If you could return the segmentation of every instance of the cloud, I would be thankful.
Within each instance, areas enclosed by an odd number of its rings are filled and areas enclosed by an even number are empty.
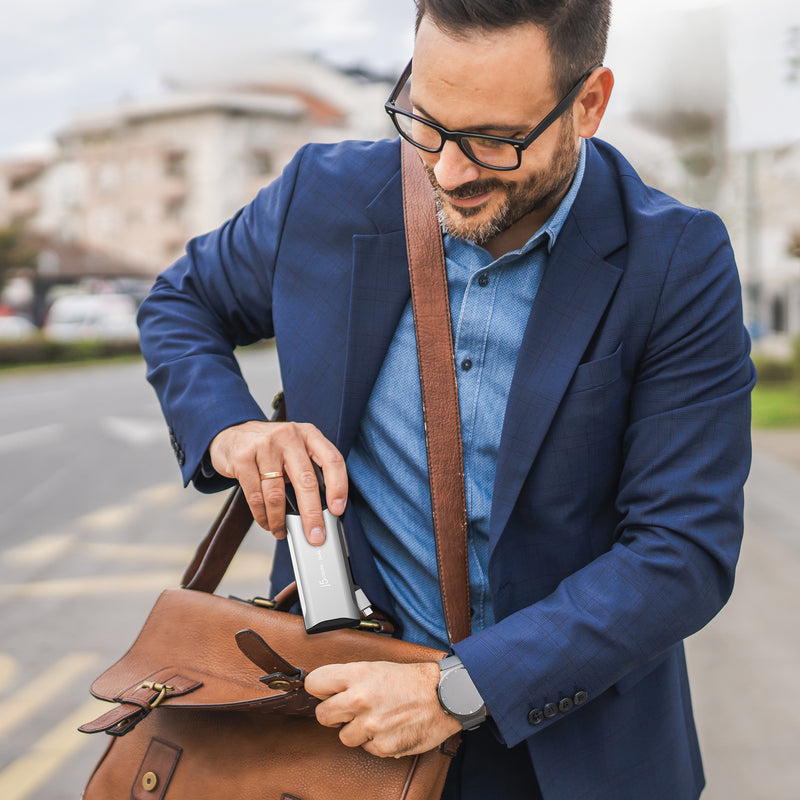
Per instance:
[[[225,61],[225,53],[257,63],[276,53],[289,50],[319,53],[341,65],[364,64],[385,72],[396,72],[411,54],[414,0],[183,0],[142,0],[120,4],[106,0],[30,0],[14,4],[0,27],[0,108],[7,109],[0,127],[0,154],[31,140],[38,140],[64,127],[74,113],[116,103],[122,97],[148,97],[158,92],[160,76],[175,72],[175,66],[200,65],[213,72],[215,56]]]

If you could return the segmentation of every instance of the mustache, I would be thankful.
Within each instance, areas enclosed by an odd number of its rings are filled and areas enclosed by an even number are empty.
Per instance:
[[[449,197],[456,199],[462,199],[486,193],[493,190],[505,186],[502,181],[495,179],[484,179],[466,183],[453,189],[448,191],[444,190],[437,184],[437,188]]]
[[[444,190],[435,177],[433,169],[427,163],[423,165],[433,187],[437,192],[454,199],[462,199],[489,192],[495,189],[505,187],[507,183],[497,178],[486,178],[469,182],[461,185],[451,190]]]

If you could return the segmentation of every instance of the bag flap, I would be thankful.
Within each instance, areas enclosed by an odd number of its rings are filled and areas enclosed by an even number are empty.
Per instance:
[[[167,691],[157,704],[172,707],[193,707],[256,705],[282,713],[312,713],[317,701],[306,694],[296,680],[289,690],[271,688],[260,680],[265,672],[242,652],[237,644],[236,633],[246,629],[254,631],[284,660],[305,674],[324,664],[382,660],[406,663],[441,660],[446,654],[436,650],[365,631],[341,630],[308,635],[299,616],[204,592],[185,589],[170,589],[160,595],[135,642],[123,657],[94,681],[90,690],[95,697],[112,702],[127,702],[144,683],[168,685],[170,677],[177,676],[194,688],[179,693]]]

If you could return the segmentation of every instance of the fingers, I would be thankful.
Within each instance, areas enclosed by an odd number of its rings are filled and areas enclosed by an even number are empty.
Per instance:
[[[305,677],[304,686],[306,692],[319,699],[324,700],[347,690],[351,683],[350,672],[355,668],[349,665],[333,664],[328,664],[313,670]]]
[[[315,709],[317,720],[324,726],[338,728],[340,741],[348,747],[359,747],[376,756],[392,757],[424,752],[434,748],[461,728],[460,723],[444,713],[436,697],[439,667],[436,662],[416,664],[399,664],[387,662],[355,662],[348,664],[327,665],[311,672],[305,679],[305,690],[323,700]]]
[[[213,466],[220,474],[238,479],[255,520],[278,538],[286,537],[284,481],[278,475],[284,476],[293,486],[305,534],[312,544],[323,544],[325,536],[322,509],[317,480],[312,461],[322,468],[326,486],[326,503],[333,514],[340,515],[344,510],[347,498],[347,476],[345,462],[338,450],[313,425],[297,423],[274,423],[251,421],[224,430],[212,441],[209,451]]]
[[[282,539],[286,537],[285,520],[285,482],[283,469],[278,465],[275,470],[257,468],[259,475],[259,482],[253,493],[253,499],[257,506],[259,502],[258,493],[260,491],[266,518],[264,523],[257,519],[257,521],[277,538]]]

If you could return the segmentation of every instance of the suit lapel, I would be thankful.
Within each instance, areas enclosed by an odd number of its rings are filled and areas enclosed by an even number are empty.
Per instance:
[[[623,270],[603,259],[625,244],[626,238],[618,189],[593,145],[589,143],[586,172],[578,196],[553,249],[534,304],[523,339],[510,391],[498,457],[491,523],[493,545],[503,530],[567,387],[615,292]]]
[[[367,209],[375,212],[374,220],[377,227],[386,229],[373,235],[358,235],[353,237],[353,268],[348,317],[344,379],[336,443],[340,451],[346,456],[354,442],[363,413],[406,304],[411,296],[402,213],[401,188],[398,174],[386,186]]]

